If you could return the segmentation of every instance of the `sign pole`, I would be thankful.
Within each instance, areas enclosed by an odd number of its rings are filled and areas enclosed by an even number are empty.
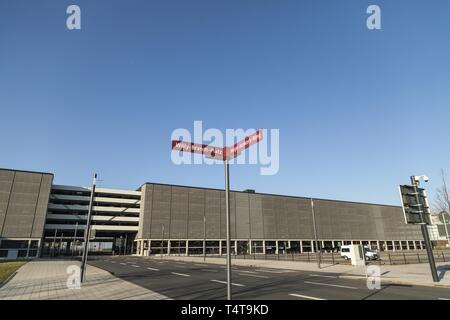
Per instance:
[[[263,131],[260,129],[239,142],[230,147],[216,147],[179,140],[172,140],[172,150],[202,154],[210,158],[220,160],[224,162],[225,170],[225,190],[226,212],[226,246],[227,250],[226,257],[227,283],[227,299],[232,300],[231,285],[231,257],[230,234],[230,201],[229,178],[229,159],[237,157],[242,152],[246,149],[257,143],[263,139]],[[206,216],[204,216],[204,233],[203,250],[204,260],[206,259]],[[222,247],[222,239],[219,246]]]
[[[231,285],[231,258],[230,235],[230,201],[229,178],[229,163],[228,158],[224,158],[225,172],[225,195],[226,217],[226,242],[227,254],[226,258],[227,276],[227,300],[232,300]]]
[[[428,259],[430,267],[433,280],[433,282],[439,282],[439,278],[438,276],[434,258],[432,250],[431,243],[427,227],[423,219],[423,213],[424,215],[423,207],[421,204],[417,187],[417,183],[414,176],[411,176],[411,182],[414,189],[414,193],[415,195],[416,201],[419,207],[419,213],[421,221],[421,229],[422,233],[425,243]]]

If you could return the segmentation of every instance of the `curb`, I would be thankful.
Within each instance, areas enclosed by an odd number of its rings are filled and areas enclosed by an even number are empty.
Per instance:
[[[415,286],[431,287],[435,287],[442,288],[450,289],[450,285],[434,284],[419,284],[407,281],[388,279],[383,279],[382,277],[382,281],[386,283],[399,284]],[[365,276],[351,275],[341,275],[337,277],[339,278],[346,279],[355,279],[359,280],[363,279],[367,279],[367,277]]]
[[[12,280],[17,273],[17,271],[15,271],[7,277],[6,280],[5,280],[1,283],[0,284],[0,289],[4,287],[10,280]]]

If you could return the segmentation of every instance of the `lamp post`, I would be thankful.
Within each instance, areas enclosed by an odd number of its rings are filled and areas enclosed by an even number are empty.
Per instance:
[[[203,224],[203,235],[204,233],[203,242],[203,260],[205,263],[206,259],[206,215],[204,215]]]
[[[317,232],[316,221],[314,206],[314,202],[312,198],[311,199],[310,198],[312,215],[313,229],[315,241],[316,253],[317,264],[319,269],[321,268],[321,250],[319,247]]]
[[[430,266],[432,277],[434,282],[440,282],[438,277],[434,258],[427,226],[424,220],[423,215],[425,214],[423,205],[421,203],[418,190],[418,187],[420,183],[420,179],[423,179],[426,183],[430,179],[424,175],[419,176],[411,176],[411,183],[413,187],[417,205],[421,222],[421,229],[425,243],[428,259]]]
[[[94,175],[92,188],[91,193],[89,206],[87,218],[86,226],[84,234],[84,246],[81,267],[81,281],[83,284],[85,277],[85,271],[87,262],[88,254],[88,248],[90,236],[91,220],[93,206],[95,191],[97,175],[96,172]]]

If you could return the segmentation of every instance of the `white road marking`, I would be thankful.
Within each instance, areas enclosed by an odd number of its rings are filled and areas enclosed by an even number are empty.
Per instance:
[[[130,265],[133,267],[139,268],[141,266],[135,265]]]
[[[251,271],[241,270],[238,272],[246,273],[257,274],[257,272]]]
[[[316,282],[304,281],[304,283],[317,285],[328,286],[341,288],[350,289],[359,289],[355,287],[354,287],[338,285],[324,283]]]
[[[201,264],[195,264],[193,265],[198,266],[206,267],[209,265]]]
[[[291,271],[285,270],[281,271],[269,270],[258,269],[255,271],[262,272],[271,273],[278,274],[290,272],[293,272]]]
[[[288,294],[291,296],[307,299],[314,300],[326,300],[324,299],[310,296],[295,294]]]
[[[260,275],[246,274],[238,273],[238,275],[245,276],[260,278],[266,278],[266,279],[270,277]]]
[[[226,281],[214,280],[210,280],[210,281],[219,283],[223,284],[227,284],[227,282]],[[235,283],[231,283],[231,285],[236,286],[242,287],[246,285]]]
[[[114,264],[117,262],[113,261],[109,261]]]
[[[119,263],[122,265],[126,265],[126,263]]]
[[[156,271],[160,271],[160,269],[152,268],[151,267],[147,267],[148,270]]]
[[[331,278],[338,278],[335,276],[321,275],[313,274],[309,274],[309,276],[316,277]]]
[[[446,298],[438,298],[438,300],[450,300],[450,299]]]
[[[181,273],[171,272],[172,274],[180,276],[188,277],[191,275]]]

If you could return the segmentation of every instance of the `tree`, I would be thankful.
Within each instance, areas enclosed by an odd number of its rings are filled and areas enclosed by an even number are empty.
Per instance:
[[[450,221],[450,202],[449,191],[447,187],[445,172],[442,168],[441,170],[442,186],[438,188],[437,187],[433,208],[436,214],[440,214],[442,211],[446,212],[445,217],[445,221]],[[443,222],[442,217],[442,215],[438,215],[441,222]]]

